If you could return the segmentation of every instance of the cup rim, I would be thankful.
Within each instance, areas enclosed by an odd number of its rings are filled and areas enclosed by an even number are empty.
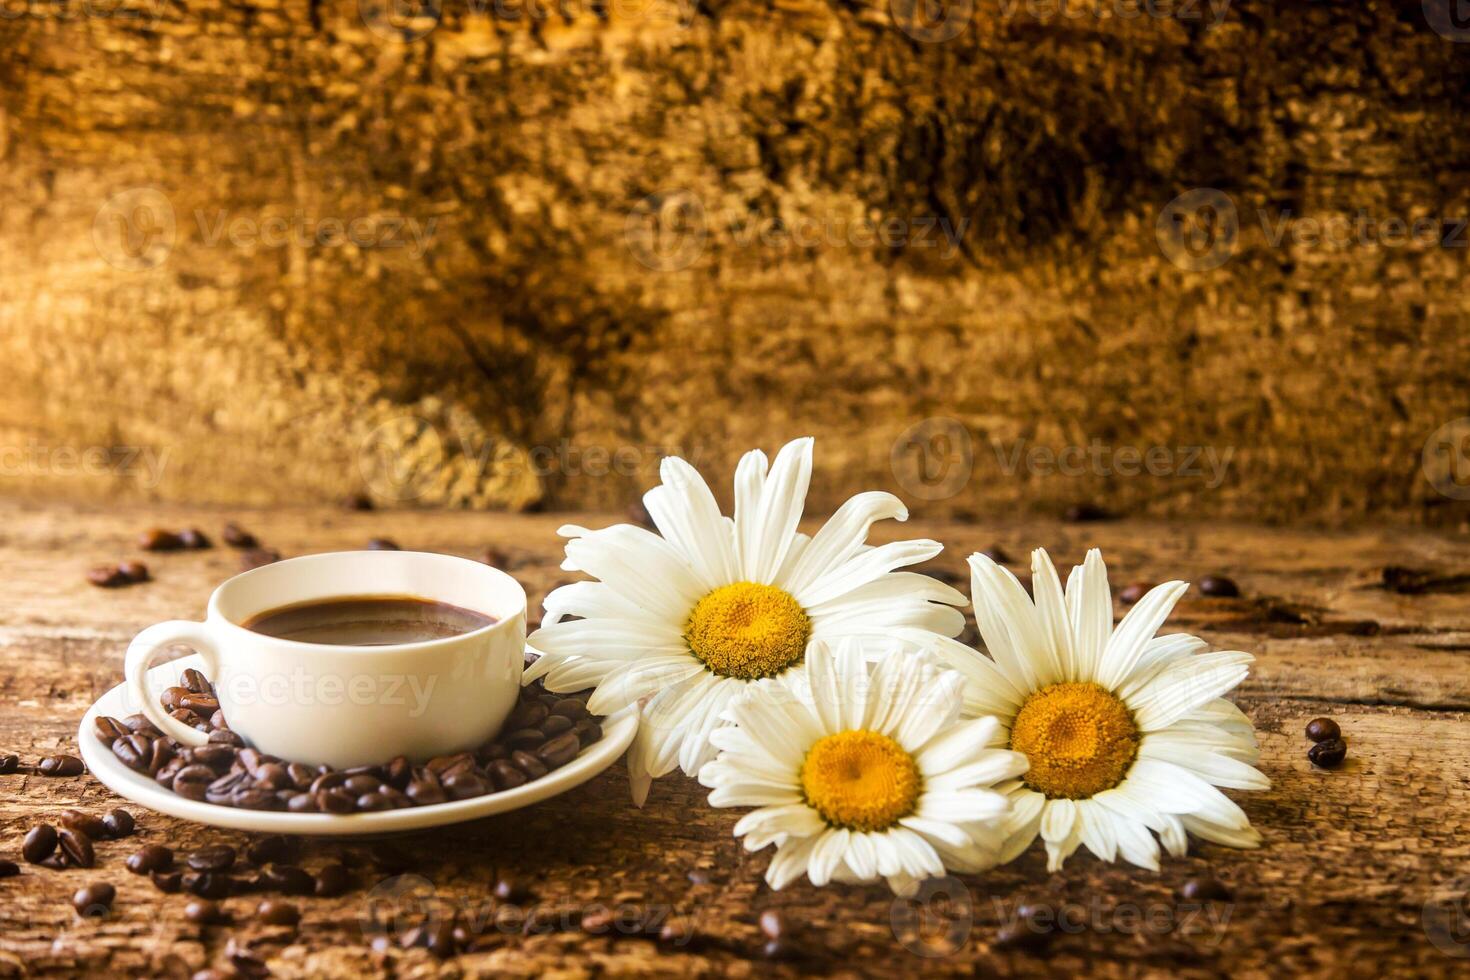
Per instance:
[[[309,652],[344,654],[355,656],[394,655],[422,650],[434,650],[475,638],[484,637],[526,618],[529,600],[521,583],[502,569],[460,556],[435,552],[404,550],[387,551],[363,549],[355,549],[295,556],[238,573],[218,585],[211,594],[206,608],[206,621],[221,624],[240,636],[281,645],[288,649]],[[456,635],[402,643],[371,646],[319,643],[276,637],[249,629],[224,614],[219,607],[222,594],[236,583],[291,563],[303,563],[347,556],[390,556],[413,555],[462,564],[480,574],[488,572],[510,586],[520,601],[516,612],[477,629]]]

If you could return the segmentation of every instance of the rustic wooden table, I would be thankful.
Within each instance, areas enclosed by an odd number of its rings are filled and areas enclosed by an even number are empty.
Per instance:
[[[22,867],[20,876],[0,881],[0,975],[184,975],[248,947],[278,976],[784,973],[1066,975],[1449,975],[1470,957],[1469,725],[1470,561],[1457,538],[1417,531],[1321,532],[1141,522],[1066,524],[996,521],[976,525],[912,523],[902,536],[932,535],[950,546],[935,567],[955,575],[969,551],[998,543],[1018,559],[1036,544],[1070,564],[1090,545],[1103,546],[1116,582],[1227,573],[1243,587],[1243,599],[1186,598],[1171,625],[1260,658],[1237,698],[1260,732],[1270,792],[1234,794],[1266,839],[1256,853],[1200,845],[1156,874],[1077,855],[1060,874],[1047,875],[1040,848],[922,907],[894,901],[885,888],[795,886],[775,895],[761,881],[767,855],[746,855],[730,833],[739,813],[708,808],[700,787],[680,775],[659,781],[643,811],[630,807],[622,765],[562,797],[511,815],[396,839],[312,842],[306,865],[338,857],[359,868],[359,889],[339,899],[302,899],[304,920],[296,933],[249,924],[200,927],[185,921],[183,896],[162,894],[122,864],[142,841],[189,848],[210,843],[245,844],[248,835],[196,826],[138,810],[139,835],[99,845],[95,872]],[[564,579],[555,529],[567,516],[308,510],[224,513],[176,508],[108,510],[2,503],[0,507],[0,571],[6,599],[0,618],[0,752],[17,752],[28,765],[52,751],[74,751],[76,722],[93,699],[119,681],[124,644],[141,627],[162,619],[200,616],[210,588],[238,570],[238,555],[228,549],[147,556],[155,581],[109,592],[88,585],[82,575],[93,562],[138,556],[133,541],[144,527],[197,525],[214,535],[232,517],[287,555],[362,546],[370,536],[390,536],[406,547],[468,554],[497,545],[532,594],[533,618],[547,589]],[[374,952],[361,920],[374,884],[406,870],[430,881],[436,900],[479,928],[478,950],[441,963],[421,949]],[[102,811],[117,800],[91,777],[47,778],[24,772],[0,777],[0,855],[14,858],[26,828],[72,805]],[[1041,953],[995,948],[996,927],[1025,900],[1066,911],[1068,927]],[[577,929],[580,916],[604,908],[674,923],[691,942],[661,942],[613,929],[599,936]],[[1304,723],[1320,713],[1337,717],[1351,746],[1341,771],[1314,771],[1305,758]],[[111,918],[81,921],[68,900],[81,881],[111,880],[119,891]],[[1176,897],[1181,881],[1211,873],[1230,883],[1234,900],[1203,907]],[[790,930],[787,959],[766,960],[757,917],[780,909]],[[508,875],[530,890],[519,906],[494,900],[493,884]],[[608,516],[575,515],[594,527]]]

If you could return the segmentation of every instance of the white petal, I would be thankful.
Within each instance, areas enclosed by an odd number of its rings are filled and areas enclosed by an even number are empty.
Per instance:
[[[819,837],[814,836],[804,838],[790,839],[785,843],[779,845],[766,871],[766,881],[771,888],[778,891],[798,878],[807,871],[809,858]]]
[[[892,542],[861,550],[853,557],[793,594],[804,608],[812,608],[839,598],[880,578],[898,568],[921,563],[939,554],[944,548],[939,542],[925,539]]]
[[[778,806],[762,807],[743,816],[737,823],[733,831],[734,836],[781,834],[796,837],[805,837],[821,833],[827,827],[817,812],[803,802]]]
[[[1113,625],[1111,594],[1105,565],[1099,550],[1093,549],[1088,552],[1083,565],[1075,567],[1069,577],[1066,588],[1070,622],[1074,633],[1073,646],[1073,666],[1079,681],[1094,680]]]
[[[749,486],[742,486],[742,481],[751,482],[752,473],[744,472],[753,454],[747,454],[737,470],[737,503],[735,517],[737,536],[737,553],[742,579],[758,583],[771,583],[780,571],[803,511],[812,469],[812,439],[808,437],[791,441],[780,450],[768,476],[762,473],[758,500],[749,499]],[[762,456],[749,470],[764,469]]]
[[[814,711],[824,733],[831,734],[861,727],[866,709],[869,680],[867,663],[862,650],[857,644],[849,641],[834,649],[824,643],[812,643],[807,650],[807,679],[810,685]]]
[[[950,773],[953,769],[985,758],[990,754],[986,747],[999,728],[999,722],[992,716],[955,724],[936,735],[915,752],[915,757],[926,780]],[[1003,763],[1008,760],[994,760]]]
[[[731,527],[722,516],[713,493],[696,469],[679,457],[667,457],[660,464],[662,485],[645,494],[645,505],[659,531],[686,560],[707,590],[737,581],[739,576]]]
[[[972,716],[993,715],[1005,720],[1013,719],[1025,698],[1012,682],[989,657],[959,642],[945,638],[937,638],[928,645],[928,649],[944,664],[962,674],[966,679],[965,700],[965,713]]]
[[[1076,801],[1078,817],[1078,827],[1082,842],[1096,857],[1111,864],[1115,859],[1118,845],[1118,840],[1112,826],[1113,814],[1089,799]]]
[[[1128,702],[1139,728],[1146,733],[1166,728],[1195,710],[1237,686],[1248,675],[1248,665],[1254,659],[1250,654],[1238,651],[1222,651],[1182,659],[1166,667]]]
[[[1192,739],[1171,737],[1173,729],[1147,735],[1140,745],[1139,758],[1157,759],[1184,767],[1214,785],[1233,789],[1252,790],[1266,790],[1270,788],[1270,781],[1252,766],[1212,751]]]
[[[621,665],[602,680],[587,702],[589,711],[598,715],[610,714],[642,698],[674,687],[698,675],[709,676],[702,666],[689,655],[653,657],[631,664]],[[551,688],[555,691],[580,690],[574,687]],[[661,716],[653,723],[662,724],[665,716]],[[644,725],[649,725],[649,719],[645,716]]]
[[[561,586],[551,591],[543,602],[543,627],[548,627],[558,623],[567,616],[576,616],[590,619],[603,618],[637,621],[650,621],[651,617],[641,608],[620,595],[608,586],[600,582],[580,581]]]
[[[844,861],[850,832],[846,829],[830,828],[816,838],[816,843],[809,861],[808,876],[813,885],[819,887],[826,885]]]
[[[1076,804],[1068,799],[1053,799],[1045,803],[1041,821],[1041,835],[1045,843],[1048,856],[1048,872],[1058,871],[1080,843],[1081,839],[1077,826]]]
[[[616,525],[569,541],[566,545],[567,555],[582,569],[646,612],[671,623],[682,624],[703,592],[691,569],[666,541],[649,531],[629,525]]]
[[[1009,803],[1002,794],[988,790],[969,789],[965,790],[925,792],[919,801],[917,815],[927,819],[951,822],[986,821],[1001,817],[1009,812]]]
[[[845,502],[813,537],[800,558],[782,580],[783,586],[794,595],[798,595],[809,586],[827,576],[856,554],[865,543],[872,524],[883,519],[907,520],[908,511],[899,498],[887,492],[871,491],[856,495]]]
[[[1054,665],[1037,657],[1045,642],[1034,604],[1013,574],[986,556],[978,553],[969,557],[972,574],[972,590],[976,622],[987,649],[1004,675],[1020,690],[1030,691],[1056,680]]]
[[[948,843],[952,846],[962,848],[971,844],[971,839],[964,829],[954,822],[927,816],[912,815],[900,819],[899,823],[933,842],[937,840]]]
[[[1045,808],[1046,799],[1042,794],[1024,789],[1010,793],[1011,811],[1004,826],[1005,843],[998,857],[999,863],[1008,863],[1023,853],[1038,836]]]
[[[1133,606],[1109,637],[1098,670],[1096,681],[1108,690],[1115,690],[1127,681],[1142,658],[1148,645],[1190,585],[1186,581],[1172,581],[1153,588]]]
[[[1032,554],[1032,591],[1035,597],[1035,608],[1051,664],[1050,673],[1058,680],[1077,680],[1072,652],[1073,634],[1065,598],[1058,574],[1045,549],[1035,549]]]

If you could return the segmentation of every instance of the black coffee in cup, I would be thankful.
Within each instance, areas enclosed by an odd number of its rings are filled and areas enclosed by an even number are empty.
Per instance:
[[[496,622],[494,617],[446,603],[408,595],[360,595],[328,598],[286,605],[257,614],[241,624],[249,630],[272,637],[308,643],[360,646],[382,646],[447,638],[480,629]]]

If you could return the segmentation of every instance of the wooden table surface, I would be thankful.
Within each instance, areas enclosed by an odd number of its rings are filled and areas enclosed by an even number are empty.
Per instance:
[[[998,543],[1017,559],[1039,544],[1070,565],[1091,545],[1103,547],[1115,583],[1225,573],[1240,582],[1243,599],[1186,598],[1165,630],[1190,630],[1223,647],[1253,651],[1259,660],[1237,699],[1259,730],[1270,792],[1234,794],[1266,841],[1253,853],[1200,844],[1157,874],[1078,853],[1061,873],[1047,875],[1040,844],[1011,865],[971,877],[926,906],[895,901],[885,888],[795,885],[776,895],[762,883],[767,854],[746,855],[730,833],[741,811],[711,809],[697,783],[678,775],[659,781],[642,811],[630,806],[622,764],[580,788],[525,811],[390,840],[309,841],[307,867],[338,857],[358,868],[359,888],[341,899],[300,899],[305,918],[296,933],[249,924],[198,927],[184,919],[185,896],[163,894],[122,865],[140,843],[244,845],[250,836],[181,822],[134,808],[141,828],[132,839],[99,844],[97,869],[53,871],[23,864],[20,876],[0,881],[0,975],[178,975],[225,962],[227,948],[250,948],[276,976],[396,976],[658,974],[1104,975],[1450,975],[1470,957],[1470,723],[1470,604],[1470,559],[1460,538],[1412,530],[1329,532],[1139,522],[930,524],[918,520],[885,531],[889,537],[934,536],[949,546],[934,566],[954,575],[970,551]],[[18,752],[26,765],[51,752],[75,752],[75,725],[92,700],[119,681],[125,644],[140,628],[162,619],[201,616],[208,591],[239,568],[232,550],[141,556],[133,541],[144,528],[198,526],[214,536],[233,517],[285,555],[360,547],[372,536],[391,536],[404,547],[469,554],[496,545],[532,595],[534,620],[547,589],[564,580],[555,528],[566,519],[599,527],[608,515],[528,515],[310,510],[224,512],[163,507],[110,510],[0,503],[0,570],[5,596],[0,622],[0,752]],[[361,924],[374,886],[405,871],[427,878],[435,900],[478,927],[478,950],[441,962],[422,949],[374,952]],[[73,805],[101,812],[119,802],[91,776],[52,779],[24,772],[0,777],[0,856],[16,859],[25,830]],[[1042,953],[995,948],[995,930],[1023,901],[1066,911],[1068,925]],[[619,932],[589,936],[576,923],[602,908],[674,923],[692,942],[661,942]],[[1351,750],[1340,771],[1315,771],[1306,760],[1305,722],[1323,713],[1340,721]],[[156,580],[119,590],[98,590],[82,578],[91,563],[145,556]],[[105,920],[80,920],[68,900],[79,884],[100,877],[118,886],[114,913]],[[1203,873],[1228,881],[1234,899],[1204,907],[1176,896],[1183,880]],[[766,908],[782,911],[791,937],[784,959],[765,959],[758,917]],[[521,904],[496,902],[491,889],[504,876],[530,890]],[[237,897],[226,904],[242,914],[253,903]]]

